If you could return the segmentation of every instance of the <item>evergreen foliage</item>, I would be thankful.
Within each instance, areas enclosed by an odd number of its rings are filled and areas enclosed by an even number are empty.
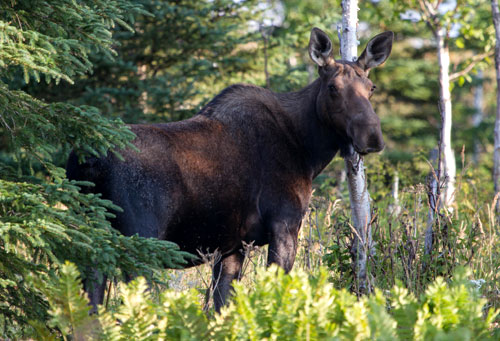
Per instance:
[[[264,53],[267,55],[269,86],[273,91],[287,91],[298,90],[317,74],[315,68],[307,67],[309,58],[306,47],[309,40],[310,29],[314,26],[332,27],[341,16],[337,7],[314,1],[287,1],[280,12],[275,7],[281,8],[279,1],[262,2],[255,0],[236,1],[228,0],[207,1],[185,0],[174,2],[154,0],[141,0],[142,7],[154,16],[141,15],[136,18],[134,34],[118,26],[113,35],[119,43],[117,50],[118,56],[113,59],[100,55],[90,55],[96,66],[91,77],[85,75],[75,80],[75,87],[70,88],[54,84],[42,89],[25,86],[26,91],[51,101],[69,101],[75,104],[96,106],[106,115],[122,118],[126,123],[174,121],[192,116],[204,104],[224,88],[232,84],[241,82],[266,86],[265,63]]]
[[[255,52],[255,47],[243,47],[253,39],[254,33],[248,32],[249,20],[258,15],[254,0],[240,1],[224,0],[208,1],[186,0],[173,2],[154,0],[142,0],[133,2],[148,11],[136,17],[133,33],[125,27],[117,27],[114,31],[114,37],[118,43],[116,57],[109,54],[91,53],[89,57],[95,65],[93,76],[83,75],[76,80],[75,87],[70,88],[54,84],[45,89],[26,87],[29,92],[43,97],[50,101],[70,101],[75,104],[96,106],[107,116],[120,117],[128,123],[144,121],[174,121],[192,116],[200,105],[232,82],[230,76],[252,71],[251,60]]]
[[[20,90],[13,90],[21,74],[25,83],[35,81],[38,88],[40,81],[73,83],[72,79],[92,70],[91,53],[99,53],[110,56],[114,54],[111,29],[117,25],[129,29],[135,15],[148,13],[139,5],[129,1],[89,1],[81,2],[60,0],[56,1],[9,1],[0,3],[0,140],[0,305],[2,335],[20,337],[26,330],[27,322],[33,320],[43,324],[48,319],[47,308],[55,296],[46,296],[47,292],[36,288],[32,280],[33,275],[51,280],[56,266],[67,260],[77,263],[83,273],[92,265],[112,277],[126,272],[142,274],[151,279],[156,268],[181,266],[189,255],[178,252],[178,247],[172,243],[135,237],[127,238],[114,231],[106,219],[112,216],[107,210],[120,209],[96,195],[79,193],[79,188],[93,184],[70,182],[66,179],[64,169],[59,167],[58,152],[68,153],[73,147],[81,159],[86,155],[103,155],[110,149],[117,154],[120,148],[129,147],[134,136],[120,119],[108,120],[96,108],[59,102],[48,103]],[[51,325],[66,330],[58,321],[52,320]]]

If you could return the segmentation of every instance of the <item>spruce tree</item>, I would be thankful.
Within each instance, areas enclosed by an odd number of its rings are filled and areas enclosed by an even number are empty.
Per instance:
[[[205,1],[191,0],[175,1],[141,0],[133,3],[140,4],[145,11],[135,18],[134,33],[122,26],[115,27],[113,34],[117,44],[116,48],[117,56],[100,53],[90,53],[89,59],[96,65],[92,74],[86,74],[75,79],[75,87],[70,88],[54,84],[45,89],[27,87],[27,91],[50,101],[62,100],[81,105],[91,105],[99,108],[103,114],[109,117],[119,117],[127,123],[147,122],[163,122],[174,121],[190,117],[207,101],[225,87],[233,83],[244,81],[241,75],[252,71],[252,60],[257,50],[251,42],[255,40],[256,33],[249,30],[250,20],[259,15],[255,0],[240,1],[226,0]]]
[[[95,107],[74,105],[60,101],[45,101],[22,90],[28,82],[35,88],[43,88],[56,82],[70,88],[76,78],[86,75],[92,70],[91,54],[111,57],[116,54],[111,30],[116,26],[131,31],[135,16],[148,14],[138,3],[126,0],[107,1],[95,0],[80,1],[62,0],[13,0],[0,2],[0,261],[0,325],[2,337],[21,337],[26,331],[28,321],[46,321],[48,303],[32,278],[50,278],[61,263],[69,259],[78,265],[84,277],[89,276],[88,269],[90,265],[97,265],[98,269],[111,276],[118,276],[125,272],[143,274],[151,278],[155,269],[180,266],[185,260],[186,254],[179,252],[177,246],[168,242],[135,237],[127,238],[112,229],[106,218],[111,217],[110,208],[118,209],[98,195],[79,193],[80,188],[92,184],[67,181],[59,157],[74,149],[82,160],[87,155],[103,155],[110,151],[118,154],[121,148],[129,147],[134,136],[120,119],[106,119]]]

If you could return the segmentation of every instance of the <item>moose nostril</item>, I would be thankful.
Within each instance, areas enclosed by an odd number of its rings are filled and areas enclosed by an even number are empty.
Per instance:
[[[367,153],[371,153],[378,152],[383,150],[385,146],[385,143],[381,134],[379,133],[374,133],[369,138],[367,147],[365,148],[365,152]]]

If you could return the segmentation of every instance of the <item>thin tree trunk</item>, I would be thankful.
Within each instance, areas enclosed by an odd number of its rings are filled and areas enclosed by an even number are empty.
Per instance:
[[[272,30],[272,28],[267,28],[263,25],[261,24],[259,28],[264,44],[264,51],[263,49],[264,55],[264,70],[266,86],[267,89],[270,89],[270,78],[268,68],[268,40]]]
[[[424,246],[425,254],[430,255],[432,251],[434,233],[433,229],[435,217],[435,214],[437,214],[436,206],[438,201],[437,195],[438,195],[437,187],[438,187],[437,171],[438,155],[438,148],[434,148],[430,154],[430,162],[432,167],[429,173],[427,180],[427,189],[429,204],[429,209],[427,223],[427,227],[425,233],[425,239]],[[427,264],[424,264],[424,270],[427,266]]]
[[[345,162],[348,180],[348,184],[350,195],[351,211],[353,224],[357,235],[353,247],[353,253],[356,258],[356,264],[358,287],[359,293],[364,293],[370,290],[367,281],[367,273],[366,269],[367,261],[367,252],[371,251],[372,247],[371,228],[370,198],[368,193],[363,161],[351,146],[349,153],[345,157]],[[342,59],[352,61],[357,57],[357,39],[356,34],[358,3],[358,0],[342,0],[342,26],[341,55]]]
[[[497,85],[497,103],[495,124],[494,133],[494,161],[493,176],[495,193],[498,193],[500,190],[500,16],[498,4],[498,0],[492,0],[492,13],[496,36],[495,55],[495,62]],[[500,199],[496,206],[497,213],[500,213]]]
[[[392,195],[393,199],[393,203],[389,205],[389,213],[394,215],[396,216],[400,214],[401,212],[401,207],[399,201],[399,175],[397,171],[396,171],[393,178]]]
[[[341,51],[341,55],[342,59],[352,61],[357,57],[357,37],[356,32],[357,26],[357,22],[358,0],[342,0],[342,28]]]
[[[308,73],[308,84],[311,84],[317,77],[317,68],[312,65],[313,64],[308,63],[306,67],[306,69]]]
[[[478,128],[481,123],[482,123],[483,119],[483,73],[480,69],[477,74],[477,79],[478,83],[475,88],[474,93],[474,106],[475,112],[472,119],[472,123],[474,128]],[[481,150],[480,145],[480,141],[476,138],[474,142],[473,160],[475,164],[478,164],[480,160],[480,156]]]
[[[449,207],[454,200],[456,168],[454,152],[451,146],[452,109],[450,89],[449,71],[450,59],[448,45],[446,41],[446,31],[443,27],[436,31],[437,49],[439,65],[440,99],[440,111],[443,123],[441,128],[442,130],[441,148],[443,153],[442,162],[442,170],[444,177],[445,185],[444,194],[442,202],[445,207]]]
[[[263,33],[264,47],[264,68],[266,87],[268,89],[270,89],[270,84],[268,68],[268,64],[267,47],[267,38]]]
[[[140,106],[142,109],[144,114],[148,114],[152,111],[148,104],[148,95],[147,91],[143,91],[140,96],[139,99]],[[144,82],[147,78],[147,65],[143,64],[144,65],[139,65],[137,69],[137,73],[141,82]]]

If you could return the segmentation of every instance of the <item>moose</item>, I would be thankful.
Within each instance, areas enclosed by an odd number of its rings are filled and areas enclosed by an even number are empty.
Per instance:
[[[338,152],[352,148],[362,155],[381,151],[385,147],[379,119],[369,100],[376,86],[368,79],[369,70],[383,63],[391,52],[394,33],[389,31],[379,34],[369,41],[364,51],[356,61],[335,60],[331,41],[328,35],[318,28],[313,28],[310,35],[309,56],[317,64],[319,77],[306,87],[296,92],[278,93],[257,86],[238,84],[227,87],[191,118],[173,123],[129,125],[136,137],[133,143],[137,148],[121,151],[122,160],[111,154],[99,158],[89,157],[80,165],[75,153],[70,154],[67,166],[68,179],[91,181],[96,185],[91,190],[123,208],[110,223],[123,234],[157,238],[174,242],[183,250],[195,254],[200,250],[218,250],[221,256],[213,271],[214,306],[217,311],[225,304],[233,280],[239,278],[244,256],[241,250],[244,243],[253,243],[257,246],[269,244],[267,264],[275,263],[289,272],[294,264],[301,221],[308,207],[312,189],[312,181],[328,164]],[[89,294],[93,306],[103,301],[105,278]],[[200,262],[193,261],[185,267],[194,266]]]

